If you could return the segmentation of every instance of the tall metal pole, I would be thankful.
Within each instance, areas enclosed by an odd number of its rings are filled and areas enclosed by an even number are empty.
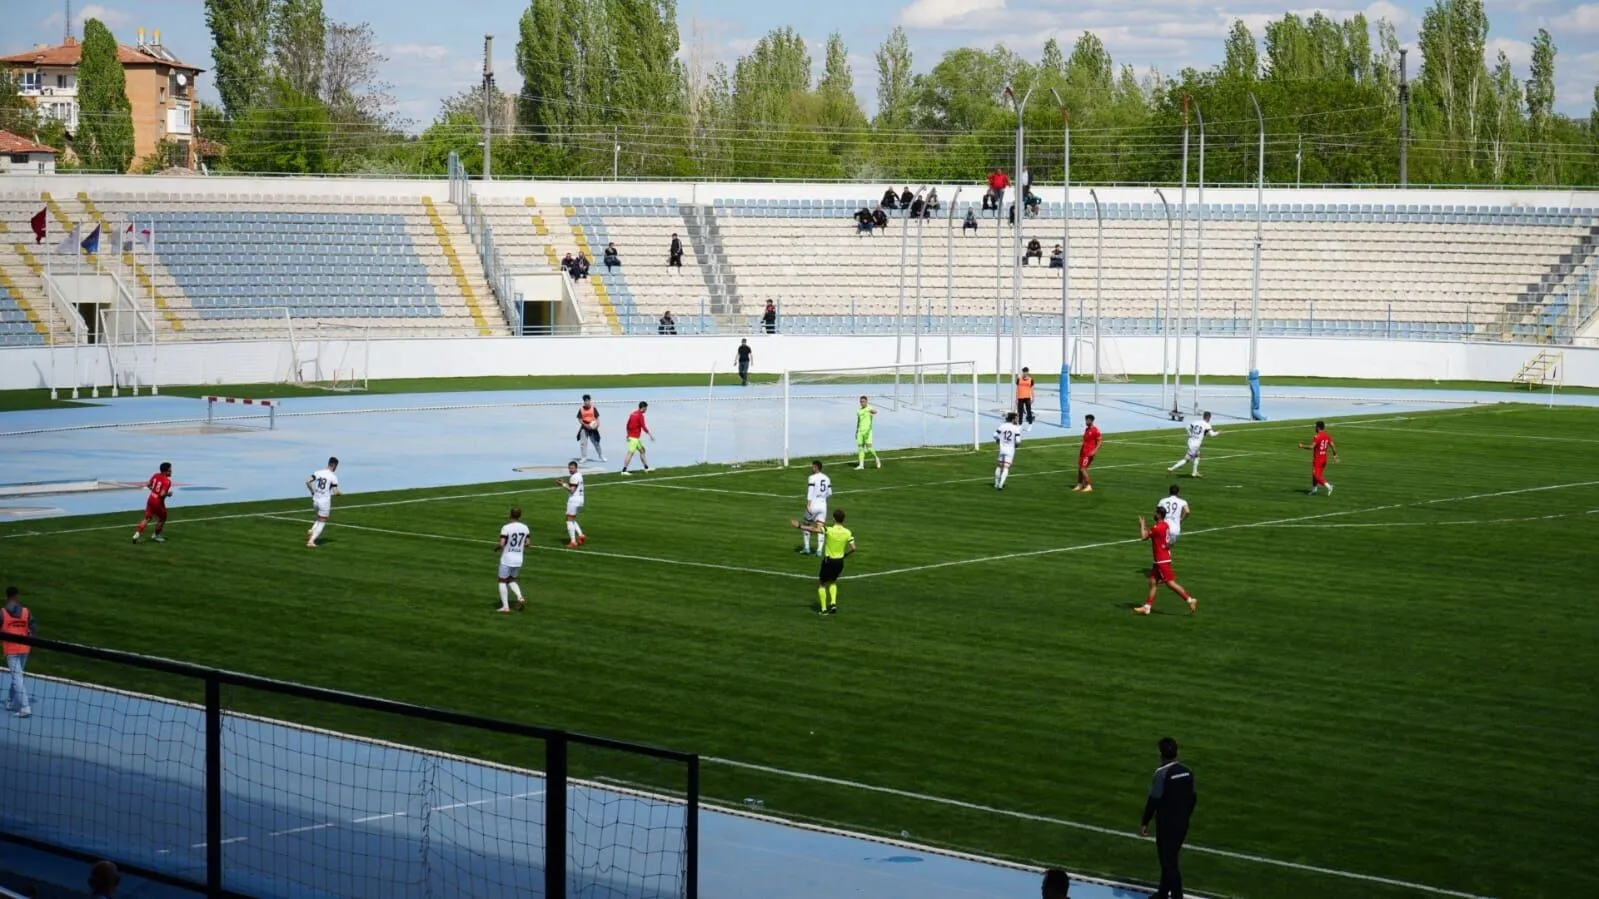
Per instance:
[[[1258,366],[1258,341],[1260,321],[1260,278],[1263,232],[1263,204],[1265,129],[1263,115],[1255,95],[1251,91],[1250,98],[1256,112],[1259,131],[1259,140],[1257,170],[1256,227],[1253,255],[1252,298],[1249,351],[1249,380],[1252,398],[1252,418],[1260,419],[1259,375]]]
[[[1025,217],[1026,183],[1023,173],[1025,168],[1025,110],[1032,93],[1032,87],[1018,100],[1014,92],[1008,86],[1006,92],[1011,98],[1017,116],[1015,138],[1015,163],[1016,179],[1013,183],[1014,210],[1013,241],[1012,325],[1011,382],[1013,392],[1019,379],[1022,349],[1023,291],[1023,264],[1022,223]]]
[[[1103,268],[1103,223],[1101,209],[1096,190],[1091,188],[1090,194],[1094,204],[1096,220],[1096,270],[1095,293],[1095,316],[1093,325],[1094,341],[1094,402],[1099,402],[1101,325]]]
[[[613,182],[619,180],[619,159],[620,153],[619,130],[619,126],[613,125]]]
[[[954,244],[954,227],[953,222],[956,212],[961,189],[958,187],[950,202],[949,209],[947,234],[946,307],[945,325],[946,351],[944,357],[946,362],[953,359],[952,342],[952,331],[954,288],[953,284]]]
[[[918,216],[916,220],[917,228],[915,282],[914,293],[914,303],[913,346],[912,363],[922,362],[921,345],[922,324],[924,314],[922,302],[922,271],[924,228],[925,218]],[[921,380],[918,372],[917,383],[918,392]]]
[[[1177,287],[1176,348],[1174,364],[1179,373],[1182,365],[1183,306],[1186,280],[1186,241],[1188,210],[1188,180],[1190,137],[1190,108],[1193,100],[1185,94],[1183,104],[1183,131],[1181,192],[1179,214]],[[1174,385],[1172,412],[1176,412],[1180,402],[1180,377]]]
[[[1408,151],[1409,137],[1408,114],[1409,87],[1407,77],[1407,49],[1401,48],[1399,52],[1399,80],[1398,91],[1400,124],[1399,147],[1399,176],[1401,188],[1408,187]]]
[[[907,281],[908,237],[910,222],[908,217],[903,221],[899,265],[899,282],[897,310],[895,320],[895,332],[896,342],[895,365],[902,364],[902,345],[904,334],[903,330]],[[898,377],[896,370],[896,386]]]
[[[1296,160],[1296,178],[1295,185],[1296,189],[1300,188],[1302,184],[1303,141],[1303,134],[1297,135]]]
[[[997,405],[1003,406],[1001,378],[1002,356],[1001,344],[1003,331],[1004,309],[1002,255],[1004,197],[1002,191],[1000,196],[996,199],[994,272],[996,281],[995,288],[994,338],[995,358],[994,382],[995,388],[995,401]]]
[[[484,96],[483,139],[484,146],[483,181],[492,180],[492,144],[495,98],[494,78],[492,60],[492,51],[493,35],[485,35],[484,63],[482,82]]]
[[[1172,312],[1172,243],[1173,239],[1171,210],[1162,190],[1156,187],[1155,191],[1163,207],[1166,223],[1166,257],[1163,313],[1156,316],[1159,324],[1162,341],[1163,355],[1161,407],[1165,408],[1168,384],[1167,373],[1170,354],[1170,323]],[[1176,374],[1176,380],[1180,382],[1180,370]],[[1173,401],[1175,407],[1175,396]]]
[[[1192,388],[1193,412],[1199,412],[1201,403],[1199,395],[1200,383],[1200,352],[1202,325],[1202,298],[1204,282],[1204,249],[1205,227],[1208,211],[1204,197],[1205,185],[1206,136],[1204,119],[1199,105],[1196,101],[1193,106],[1199,129],[1198,186],[1198,231],[1196,243],[1196,276],[1193,307],[1193,331],[1194,335]]]
[[[1061,427],[1070,427],[1069,391],[1072,362],[1071,358],[1070,295],[1070,225],[1072,210],[1070,196],[1071,164],[1071,151],[1069,111],[1059,94],[1051,87],[1051,92],[1056,102],[1061,108],[1063,127],[1063,186],[1061,304],[1061,366],[1059,380]]]

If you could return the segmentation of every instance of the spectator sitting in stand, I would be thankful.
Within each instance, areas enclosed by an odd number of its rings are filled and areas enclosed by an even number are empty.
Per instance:
[[[910,218],[926,218],[926,201],[918,194],[912,201],[910,205]]]
[[[764,332],[770,334],[776,333],[776,328],[777,314],[774,301],[768,299],[761,319]]]
[[[590,268],[590,261],[581,251],[577,256],[574,265],[574,280],[583,279],[588,279]]]
[[[1023,259],[1023,265],[1029,264],[1029,260],[1035,260],[1042,261],[1042,247],[1040,242],[1037,238],[1033,238],[1028,242]]]
[[[899,198],[901,208],[909,209],[914,201],[915,197],[908,185],[903,190]]]
[[[1037,217],[1041,206],[1041,198],[1029,190],[1024,192],[1024,204],[1027,217]]]
[[[615,267],[621,264],[619,256],[619,252],[614,243],[611,241],[603,251],[603,260],[608,272]]]
[[[675,321],[670,310],[666,310],[658,322],[658,334],[663,335],[674,335],[677,333]]]
[[[933,213],[937,212],[941,208],[941,204],[935,187],[928,192],[925,208],[928,218]]]
[[[879,207],[883,209],[895,209],[898,204],[898,196],[894,190],[890,187],[885,190],[880,202]]]
[[[962,228],[963,233],[968,230],[974,232],[978,231],[978,221],[974,210],[968,207]]]
[[[881,206],[875,212],[873,216],[873,224],[876,229],[885,229],[888,225],[888,216]]]
[[[567,252],[561,262],[561,268],[564,273],[575,278],[573,271],[575,264],[575,260],[572,253]]]
[[[862,207],[855,213],[853,217],[857,225],[857,233],[871,233],[874,226],[872,213],[869,209]]]
[[[1049,267],[1055,269],[1060,269],[1064,268],[1064,252],[1061,245],[1056,245],[1051,254],[1049,262]]]
[[[673,267],[681,269],[684,250],[677,233],[673,233],[671,237],[671,241],[669,249],[669,267]]]
[[[986,212],[996,209],[996,200],[993,192],[990,190],[984,192],[982,203],[982,210]]]

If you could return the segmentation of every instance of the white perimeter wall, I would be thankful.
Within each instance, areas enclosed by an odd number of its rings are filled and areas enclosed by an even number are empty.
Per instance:
[[[367,347],[366,373],[371,379],[564,374],[701,373],[731,371],[738,335],[664,337],[478,338],[373,340]],[[1481,380],[1507,383],[1539,349],[1528,345],[1302,338],[1262,338],[1259,345],[1259,368],[1268,382],[1272,376]],[[285,381],[291,368],[291,345],[286,341],[162,344],[155,360],[157,383],[186,385]],[[893,336],[752,336],[756,371],[847,368],[895,363],[897,352]],[[0,389],[71,387],[75,370],[79,386],[110,385],[106,352],[89,346],[80,350],[27,347],[0,349]],[[1241,377],[1247,370],[1247,338],[1204,338],[1200,357],[1205,377]],[[981,373],[995,370],[994,338],[955,337],[948,357],[942,335],[923,339],[921,358],[929,362],[949,358],[975,361]],[[1122,337],[1112,347],[1127,374],[1159,374],[1164,349],[1159,337]],[[1599,349],[1564,348],[1566,385],[1599,387]],[[1028,337],[1023,344],[1022,363],[1041,373],[1058,372],[1061,358],[1059,337]],[[338,359],[345,368],[354,354],[340,341],[321,346],[301,342],[300,359]],[[897,356],[907,362],[913,360],[913,342],[907,337]],[[146,381],[150,364],[147,347],[141,351],[140,382]],[[1002,346],[1000,370],[1010,371],[1009,339]],[[1184,345],[1184,371],[1191,371],[1192,340]],[[1091,362],[1085,357],[1076,371],[1091,372]]]

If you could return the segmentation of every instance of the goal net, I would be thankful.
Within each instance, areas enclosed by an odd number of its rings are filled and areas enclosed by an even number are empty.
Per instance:
[[[936,446],[974,448],[979,442],[980,413],[974,361],[954,361],[837,369],[787,371],[775,379],[744,385],[736,375],[713,373],[706,406],[703,461],[733,464],[768,460],[788,464],[792,457],[854,458],[857,446],[856,431],[861,396],[877,414],[871,416],[873,447],[879,452]]]
[[[344,392],[366,390],[368,386],[368,365],[371,331],[370,326],[315,320],[290,320],[290,328],[294,369],[293,382],[301,386]]]

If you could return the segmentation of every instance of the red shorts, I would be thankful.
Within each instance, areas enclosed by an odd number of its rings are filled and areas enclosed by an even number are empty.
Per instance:
[[[1324,481],[1324,474],[1327,466],[1325,461],[1313,463],[1313,479],[1318,482]]]
[[[167,511],[164,500],[152,497],[147,500],[145,515],[146,519],[157,519],[164,522],[167,518]]]
[[[1171,561],[1156,562],[1148,573],[1155,579],[1156,583],[1171,583],[1175,582],[1175,577]]]
[[[1078,462],[1078,468],[1085,469],[1091,466],[1095,457],[1094,454],[1080,454]]]

